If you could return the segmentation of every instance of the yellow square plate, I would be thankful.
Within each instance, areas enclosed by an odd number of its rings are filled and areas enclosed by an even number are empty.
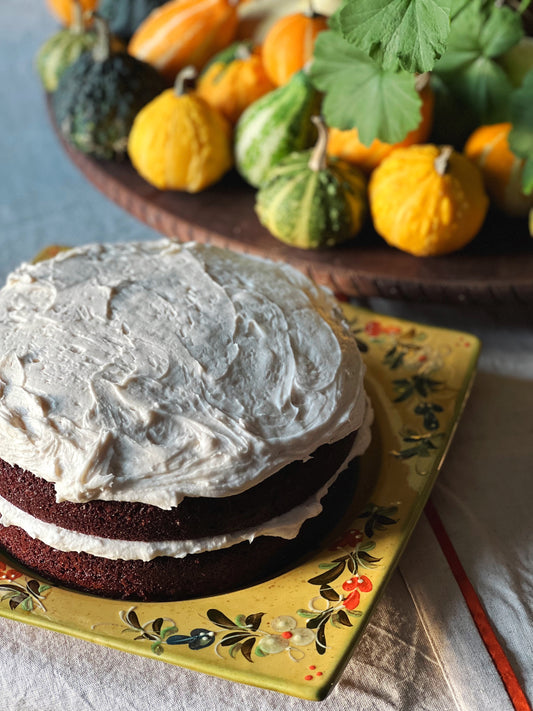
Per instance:
[[[367,386],[375,412],[372,447],[361,459],[357,490],[348,514],[340,514],[337,528],[301,565],[267,582],[229,594],[180,602],[131,604],[120,601],[107,600],[51,586],[18,569],[9,559],[0,557],[0,615],[102,644],[236,681],[315,700],[324,698],[339,678],[412,531],[432,488],[471,386],[480,345],[475,336],[421,325],[379,315],[346,304],[342,307],[359,342],[367,367]]]

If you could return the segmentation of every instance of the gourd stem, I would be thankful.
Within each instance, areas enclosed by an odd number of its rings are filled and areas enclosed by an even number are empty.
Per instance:
[[[416,75],[415,82],[415,88],[417,92],[421,92],[429,83],[430,79],[430,72],[423,72],[423,73]]]
[[[93,57],[96,62],[103,62],[109,58],[111,51],[111,36],[108,24],[104,19],[94,12],[93,16],[94,24],[96,30],[97,38],[92,51]]]
[[[84,13],[81,4],[80,0],[75,0],[72,7],[72,21],[70,27],[71,32],[75,34],[81,34],[84,30]]]
[[[246,60],[250,58],[251,54],[250,46],[245,42],[240,42],[237,47],[235,53],[235,58],[239,60]]]
[[[317,128],[318,132],[318,138],[310,158],[308,165],[308,168],[316,172],[327,169],[327,153],[326,153],[328,138],[328,132],[325,124],[323,120],[320,116],[314,116],[310,118]]]
[[[448,171],[450,158],[453,152],[453,147],[448,145],[441,147],[439,154],[434,161],[434,166],[436,171],[440,176],[444,176]]]
[[[313,18],[317,17],[320,13],[318,13],[314,7],[313,0],[308,0],[308,4],[306,9],[304,11],[305,16],[312,19]]]
[[[179,72],[176,78],[174,86],[174,90],[177,96],[181,96],[187,93],[192,87],[192,85],[198,74],[196,69],[193,65],[188,65]]]

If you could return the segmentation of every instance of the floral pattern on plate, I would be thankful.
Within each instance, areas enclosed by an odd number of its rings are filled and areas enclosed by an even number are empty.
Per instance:
[[[324,698],[335,684],[360,637],[382,589],[392,573],[422,511],[438,473],[471,386],[480,345],[476,338],[468,334],[429,327],[375,314],[348,304],[341,304],[367,365],[367,386],[375,413],[372,445],[360,460],[358,482],[351,508],[339,518],[337,529],[302,564],[278,577],[229,594],[180,602],[138,604],[128,608],[123,601],[106,600],[48,585],[29,576],[8,559],[0,557],[0,615],[41,626],[129,652],[139,654],[236,681],[316,700]]]

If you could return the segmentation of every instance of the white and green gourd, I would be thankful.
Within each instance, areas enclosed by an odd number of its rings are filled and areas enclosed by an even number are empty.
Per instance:
[[[327,130],[322,120],[313,116],[313,121],[318,127],[318,141],[313,149],[292,153],[272,168],[256,195],[256,211],[260,221],[275,237],[292,246],[304,249],[311,249],[335,246],[355,236],[361,230],[367,210],[366,179],[363,173],[343,160],[327,156]]]
[[[237,169],[244,179],[256,188],[261,184],[272,167],[292,152],[304,149],[312,145],[316,137],[316,131],[309,118],[318,110],[320,98],[312,84],[305,69],[295,73],[288,83],[270,92],[257,100],[244,111],[237,124],[235,136],[235,160]]]
[[[36,67],[44,88],[48,92],[54,92],[57,88],[61,76],[66,69],[77,60],[84,51],[92,49],[97,41],[95,32],[87,28],[84,20],[82,7],[77,1],[73,5],[73,21],[70,26],[55,33],[43,45],[36,56]]]

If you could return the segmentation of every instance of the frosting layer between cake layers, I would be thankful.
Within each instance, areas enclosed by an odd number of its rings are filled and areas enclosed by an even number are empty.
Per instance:
[[[289,266],[193,243],[183,245],[161,239],[154,242],[88,246],[64,252],[51,260],[17,269],[0,292],[0,437],[2,458],[54,483],[58,500],[82,502],[94,499],[142,502],[169,509],[187,496],[225,497],[247,490],[294,460],[305,460],[318,446],[338,440],[362,426],[366,407],[363,383],[364,367],[353,337],[332,295]]]

